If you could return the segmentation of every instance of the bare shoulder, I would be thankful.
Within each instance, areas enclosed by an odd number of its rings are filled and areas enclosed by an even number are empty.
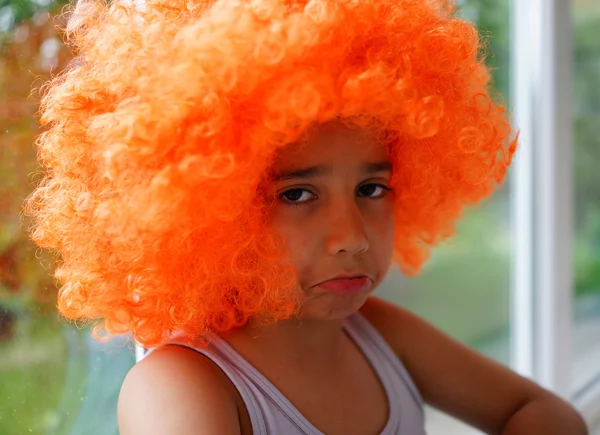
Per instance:
[[[124,380],[118,400],[118,424],[121,435],[155,434],[159,435],[178,434],[217,433],[227,435],[237,435],[241,433],[235,396],[225,375],[210,361],[198,353],[180,346],[167,346],[155,351],[131,369]]]

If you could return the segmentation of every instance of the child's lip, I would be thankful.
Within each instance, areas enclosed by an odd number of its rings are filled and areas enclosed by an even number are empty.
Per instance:
[[[363,292],[369,289],[371,285],[371,281],[370,278],[364,275],[355,275],[349,276],[338,276],[318,284],[318,286],[330,292],[342,295],[349,295]]]

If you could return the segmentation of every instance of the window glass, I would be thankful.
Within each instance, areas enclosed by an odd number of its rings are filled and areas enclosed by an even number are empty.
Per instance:
[[[23,230],[20,214],[23,201],[39,177],[33,175],[36,170],[36,156],[33,144],[39,129],[37,116],[38,93],[31,91],[63,68],[71,57],[61,42],[45,7],[50,1],[9,0],[0,3],[0,435],[46,434],[88,434],[117,435],[116,402],[121,383],[135,359],[124,337],[104,345],[92,339],[87,327],[76,328],[58,317],[56,309],[56,288],[48,268],[50,257],[41,255]]]
[[[600,328],[600,172],[598,166],[600,159],[600,40],[598,32],[600,25],[600,3],[590,0],[577,0],[572,3],[573,31],[573,126],[574,136],[575,228],[573,251],[574,284],[573,325],[573,339],[574,351],[573,378],[575,391],[580,391],[591,381],[600,374],[598,363],[600,359],[600,343],[598,332]]]

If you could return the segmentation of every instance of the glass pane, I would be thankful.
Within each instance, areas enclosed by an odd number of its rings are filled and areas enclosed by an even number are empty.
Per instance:
[[[579,391],[596,376],[600,375],[598,364],[600,357],[600,341],[597,334],[600,329],[600,173],[597,168],[600,161],[600,72],[600,39],[598,35],[600,24],[600,3],[593,1],[579,0],[573,2],[574,60],[573,70],[574,80],[573,87],[574,97],[573,101],[574,117],[573,123],[575,144],[574,164],[575,190],[575,200],[574,281],[574,366],[573,377],[575,391]]]
[[[455,338],[475,348],[481,352],[505,364],[509,363],[509,344],[511,235],[508,181],[486,202],[468,211],[459,225],[457,235],[451,242],[437,249],[420,276],[416,278],[407,278],[394,269],[378,291],[379,295],[407,308],[431,322]],[[495,88],[508,100],[509,80],[509,23],[510,17],[509,0],[464,0],[458,2],[462,16],[477,23],[480,33],[490,36],[490,53],[487,58],[488,65],[492,67]],[[434,410],[428,409],[428,433],[432,435],[473,434],[477,432]]]
[[[39,131],[35,114],[38,102],[37,93],[30,95],[33,88],[38,88],[52,73],[57,73],[69,60],[68,52],[60,43],[47,12],[38,9],[51,1],[8,0],[1,3],[0,12],[0,435],[40,434],[103,435],[118,434],[116,422],[116,402],[121,383],[135,360],[125,337],[106,344],[93,340],[87,328],[76,328],[59,318],[55,309],[56,287],[48,271],[49,256],[40,257],[36,248],[29,240],[21,225],[20,213],[23,200],[39,177],[31,175],[36,171],[34,140]]]

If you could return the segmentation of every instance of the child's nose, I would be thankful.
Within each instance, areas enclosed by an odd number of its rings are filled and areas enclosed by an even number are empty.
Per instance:
[[[363,217],[357,204],[353,202],[350,204],[336,204],[329,208],[328,215],[323,219],[327,219],[327,227],[326,248],[329,255],[356,255],[369,249],[369,243],[365,229]]]

